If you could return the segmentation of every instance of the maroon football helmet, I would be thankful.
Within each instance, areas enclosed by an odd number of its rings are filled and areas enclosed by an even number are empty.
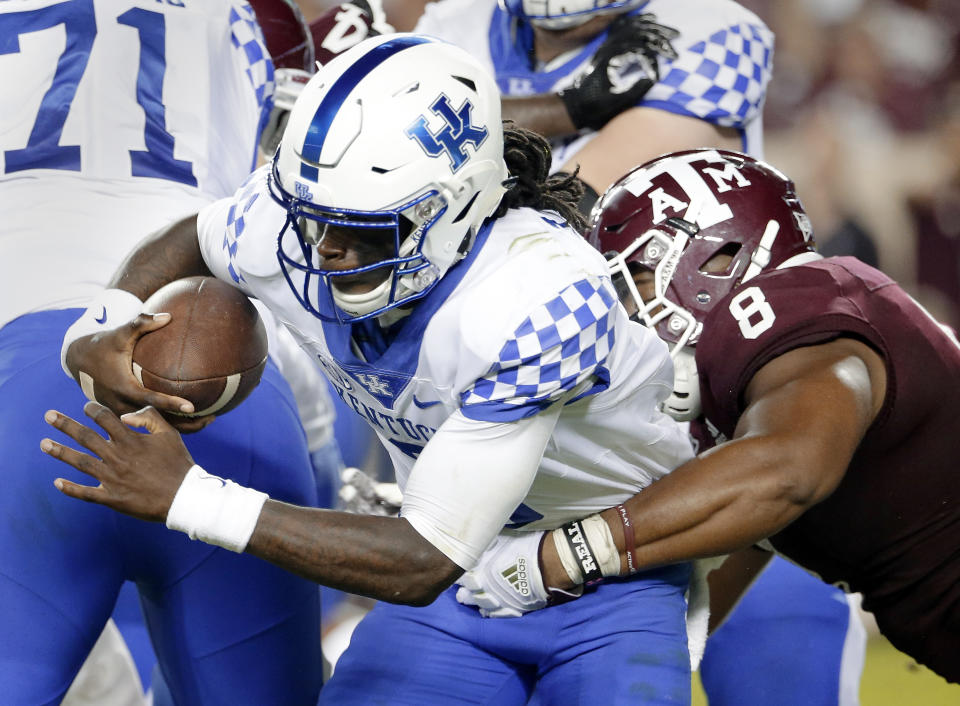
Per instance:
[[[811,224],[794,190],[793,182],[772,166],[741,153],[714,149],[699,149],[666,154],[636,168],[612,185],[593,208],[588,240],[607,256],[618,291],[629,291],[638,306],[638,318],[672,345],[673,354],[698,341],[704,318],[711,308],[736,286],[768,268],[774,268],[795,255],[815,250]],[[631,262],[654,273],[654,298],[644,302],[629,271]],[[704,266],[720,253],[732,258],[724,271],[706,271]]]
[[[297,69],[311,73],[315,72],[313,38],[308,26],[299,8],[293,0],[247,0],[255,13],[264,36],[265,44],[276,69]]]

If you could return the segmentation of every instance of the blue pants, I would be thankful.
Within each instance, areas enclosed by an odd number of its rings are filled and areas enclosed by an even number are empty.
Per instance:
[[[608,581],[591,588],[578,600],[507,620],[482,618],[476,608],[457,604],[453,586],[429,606],[417,608],[380,603],[360,622],[321,695],[320,704],[409,705],[489,704],[499,706],[523,705],[536,687],[541,703],[566,706],[630,704],[659,705],[689,704],[691,698],[689,657],[686,645],[684,593],[689,576],[688,565],[679,565],[639,574],[629,579]]]
[[[66,310],[26,315],[0,329],[0,544],[0,692],[3,702],[25,706],[59,702],[111,613],[122,582],[135,581],[163,675],[178,706],[314,704],[319,693],[321,674],[318,591],[316,585],[257,559],[189,540],[185,535],[61,495],[52,484],[58,475],[87,485],[96,481],[41,453],[38,442],[45,436],[66,439],[42,421],[44,411],[53,407],[81,421],[84,397],[60,368],[59,351],[63,333],[80,311]],[[249,400],[199,433],[183,437],[194,459],[208,470],[269,493],[274,498],[305,505],[316,504],[316,490],[305,441],[288,386],[271,363]]]
[[[822,582],[785,560],[775,557],[724,623],[708,640],[700,671],[703,686],[711,706],[845,706],[857,703],[865,648],[864,629],[850,608],[843,592]]]

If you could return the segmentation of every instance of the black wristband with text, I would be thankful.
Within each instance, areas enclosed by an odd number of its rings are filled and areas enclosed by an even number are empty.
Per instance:
[[[587,540],[580,521],[576,521],[563,526],[563,534],[575,560],[578,564],[583,575],[583,583],[585,584],[602,579],[603,575],[596,559],[592,548]]]

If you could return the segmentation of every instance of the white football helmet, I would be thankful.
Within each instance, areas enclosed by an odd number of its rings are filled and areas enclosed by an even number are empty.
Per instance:
[[[557,30],[567,29],[583,24],[597,15],[608,14],[617,14],[629,11],[643,4],[648,0],[501,0],[504,7],[512,15],[523,18],[533,24],[546,29]]]
[[[507,169],[504,159],[499,92],[492,76],[466,51],[431,37],[409,34],[395,34],[369,38],[324,65],[308,82],[294,106],[273,163],[272,195],[289,213],[278,243],[278,256],[287,280],[303,307],[322,320],[345,322],[369,318],[424,297],[450,268],[468,252],[483,221],[494,212],[506,190]],[[394,237],[394,254],[391,258],[345,271],[324,270],[315,247],[328,224]],[[338,277],[381,269],[390,273],[380,285],[365,294],[349,294],[337,288]]]

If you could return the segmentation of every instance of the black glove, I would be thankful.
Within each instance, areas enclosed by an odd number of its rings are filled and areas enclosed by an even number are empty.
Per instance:
[[[590,61],[584,73],[577,77],[573,85],[559,93],[574,125],[579,129],[584,128],[599,129],[618,114],[636,105],[653,85],[659,81],[658,59],[661,55],[670,59],[676,59],[677,55],[670,42],[679,35],[679,31],[654,22],[655,16],[649,13],[636,15],[622,15],[611,23],[607,39],[598,49]]]

